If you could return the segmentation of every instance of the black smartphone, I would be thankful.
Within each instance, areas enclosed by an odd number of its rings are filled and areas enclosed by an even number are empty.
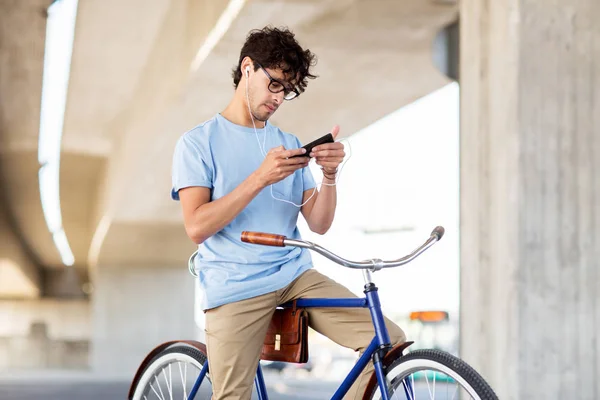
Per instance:
[[[306,149],[306,153],[300,155],[292,156],[295,157],[310,157],[310,154],[313,148],[319,145],[327,143],[333,143],[334,139],[331,133],[329,133],[303,146],[302,148]]]

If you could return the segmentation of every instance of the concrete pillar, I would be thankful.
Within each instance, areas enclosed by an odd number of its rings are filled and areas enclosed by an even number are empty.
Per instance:
[[[188,272],[186,268],[125,266],[111,266],[99,265],[94,275],[94,291],[92,297],[93,328],[92,337],[92,368],[96,374],[123,379],[131,379],[139,364],[148,352],[161,343],[171,340],[184,339],[196,339],[198,335],[194,319],[194,279]]]
[[[501,399],[547,399],[551,398],[600,399],[600,176],[600,3],[596,0],[462,0],[461,6],[461,356],[488,378]]]
[[[5,193],[0,193],[0,298],[39,298],[41,291],[40,266],[33,259],[30,249],[27,249],[27,245],[19,236],[16,232],[16,224],[11,219],[8,208],[3,198]],[[2,186],[2,174],[0,165],[0,191],[5,190]]]

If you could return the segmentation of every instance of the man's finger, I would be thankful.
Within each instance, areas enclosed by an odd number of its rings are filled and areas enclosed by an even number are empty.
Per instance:
[[[308,165],[300,164],[296,164],[287,166],[281,168],[281,171],[285,173],[290,174],[299,169],[306,167]]]
[[[345,156],[345,152],[342,150],[322,150],[320,151],[312,152],[310,156],[320,158],[327,157],[339,157],[343,158]]]
[[[337,159],[319,159],[317,162],[317,164],[322,166],[325,164],[331,165],[336,164],[334,165],[339,165],[341,164],[341,160]]]
[[[339,142],[334,142],[336,143],[328,143],[317,146],[312,149],[313,153],[325,150],[341,150],[345,149],[343,144]]]
[[[286,165],[292,165],[308,163],[310,160],[310,158],[306,156],[303,156],[299,157],[294,157],[283,160],[283,164]]]
[[[280,146],[272,148],[268,151],[268,153],[272,153],[284,151],[285,149],[286,148],[282,145],[280,145]]]
[[[306,149],[302,148],[298,148],[296,149],[291,149],[284,152],[285,153],[281,155],[285,157],[286,158],[290,158],[296,156],[303,155],[306,153]]]
[[[324,157],[320,158],[317,158],[316,160],[317,164],[324,163],[322,162],[332,163],[332,162],[340,164],[343,160],[343,158],[335,157]]]
[[[334,126],[331,131],[331,133],[334,139],[335,140],[339,133],[340,128],[339,127],[338,125],[334,125]]]

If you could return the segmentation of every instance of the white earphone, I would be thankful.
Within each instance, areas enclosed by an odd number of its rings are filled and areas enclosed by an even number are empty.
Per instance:
[[[246,75],[247,76],[249,75],[250,67],[251,66],[247,66],[245,69]]]

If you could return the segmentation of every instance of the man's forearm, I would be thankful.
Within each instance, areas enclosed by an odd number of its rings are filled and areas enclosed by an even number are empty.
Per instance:
[[[310,212],[309,221],[309,226],[312,231],[321,234],[325,234],[331,226],[334,218],[337,201],[337,195],[336,186],[328,186],[335,183],[335,181],[324,177],[321,189]]]
[[[190,235],[198,245],[213,235],[221,230],[233,220],[260,192],[263,188],[254,175],[251,175],[239,185],[230,193],[217,200],[206,203],[199,207],[195,210],[192,225],[193,235]]]

